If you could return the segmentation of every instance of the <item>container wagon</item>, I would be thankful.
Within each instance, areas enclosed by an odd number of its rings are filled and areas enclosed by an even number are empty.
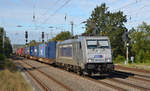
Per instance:
[[[53,41],[49,41],[51,42],[46,43],[45,52],[45,56],[47,63],[52,64],[54,64],[56,60],[55,61],[56,57],[56,43],[58,42]]]

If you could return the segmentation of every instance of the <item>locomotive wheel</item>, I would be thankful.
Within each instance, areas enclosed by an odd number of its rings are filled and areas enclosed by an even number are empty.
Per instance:
[[[70,72],[69,66],[68,68],[67,66],[67,71]]]
[[[85,70],[81,71],[81,76],[85,77],[86,76],[86,72],[84,71]]]
[[[79,75],[83,75],[82,74],[81,70],[77,70],[77,74]]]
[[[88,72],[88,76],[93,76],[93,73],[92,72]]]

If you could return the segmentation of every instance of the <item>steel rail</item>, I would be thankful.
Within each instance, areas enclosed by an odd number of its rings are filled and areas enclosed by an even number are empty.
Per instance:
[[[41,81],[29,71],[26,69],[28,68],[26,68],[21,64],[18,65],[22,66],[25,71],[38,83],[44,90],[45,91],[49,91],[49,88]]]
[[[117,74],[120,75],[124,76],[128,76],[128,78],[139,80],[146,81],[144,82],[149,82],[150,84],[150,80],[148,79],[141,78],[139,77],[135,77],[136,75],[135,73],[135,76],[130,76],[124,73],[116,72],[111,72],[113,73],[117,75]]]
[[[109,87],[116,90],[121,91],[128,91],[125,89],[121,88],[118,86],[112,85],[108,83],[98,80],[96,80],[92,78],[85,76],[80,76],[74,73],[70,72],[68,73],[70,73],[77,76],[82,77],[88,80],[94,81],[95,82]],[[58,68],[57,69],[67,72],[65,70]],[[55,68],[52,66],[51,66],[51,67]],[[46,63],[45,65],[47,65]],[[36,60],[36,62],[37,62],[37,61]],[[30,65],[30,64],[29,63],[29,65]]]
[[[124,67],[119,65],[115,65],[115,69],[121,69],[133,71],[145,73],[150,73],[150,71],[148,70],[140,69],[134,68]]]
[[[71,88],[65,85],[57,80],[51,76],[42,71],[38,69],[36,69],[37,71],[44,75],[58,84],[64,88],[69,91],[73,91]],[[31,67],[35,67],[33,66],[32,65],[27,63],[23,61],[22,62],[24,63],[30,66]]]
[[[108,83],[98,80],[93,79],[88,77],[83,77],[89,80],[94,81],[94,82],[102,84],[116,90],[121,91],[127,91],[127,90],[114,85],[112,85]]]
[[[122,84],[129,86],[134,88],[139,89],[143,91],[150,91],[150,89],[148,88],[143,87],[133,84],[126,82],[116,79],[108,79],[108,80]]]

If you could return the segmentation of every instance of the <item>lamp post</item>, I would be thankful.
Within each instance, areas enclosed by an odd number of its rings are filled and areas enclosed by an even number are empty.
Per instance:
[[[49,27],[47,27],[51,29],[50,35],[52,40],[53,36],[53,28],[55,27],[51,26]]]
[[[72,38],[74,35],[74,29],[73,31],[74,22],[73,21],[69,22],[71,23],[71,30]]]

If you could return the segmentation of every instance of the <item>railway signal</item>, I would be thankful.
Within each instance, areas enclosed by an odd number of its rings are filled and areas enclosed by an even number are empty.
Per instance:
[[[26,44],[27,46],[28,38],[28,32],[26,30],[25,32]]]
[[[42,32],[42,42],[44,42],[44,32]]]
[[[125,64],[128,64],[129,54],[129,41],[128,32],[126,31],[122,36],[123,41],[125,41],[126,49],[126,59]]]
[[[122,36],[123,41],[129,42],[127,41],[129,41],[128,32],[126,31]]]

